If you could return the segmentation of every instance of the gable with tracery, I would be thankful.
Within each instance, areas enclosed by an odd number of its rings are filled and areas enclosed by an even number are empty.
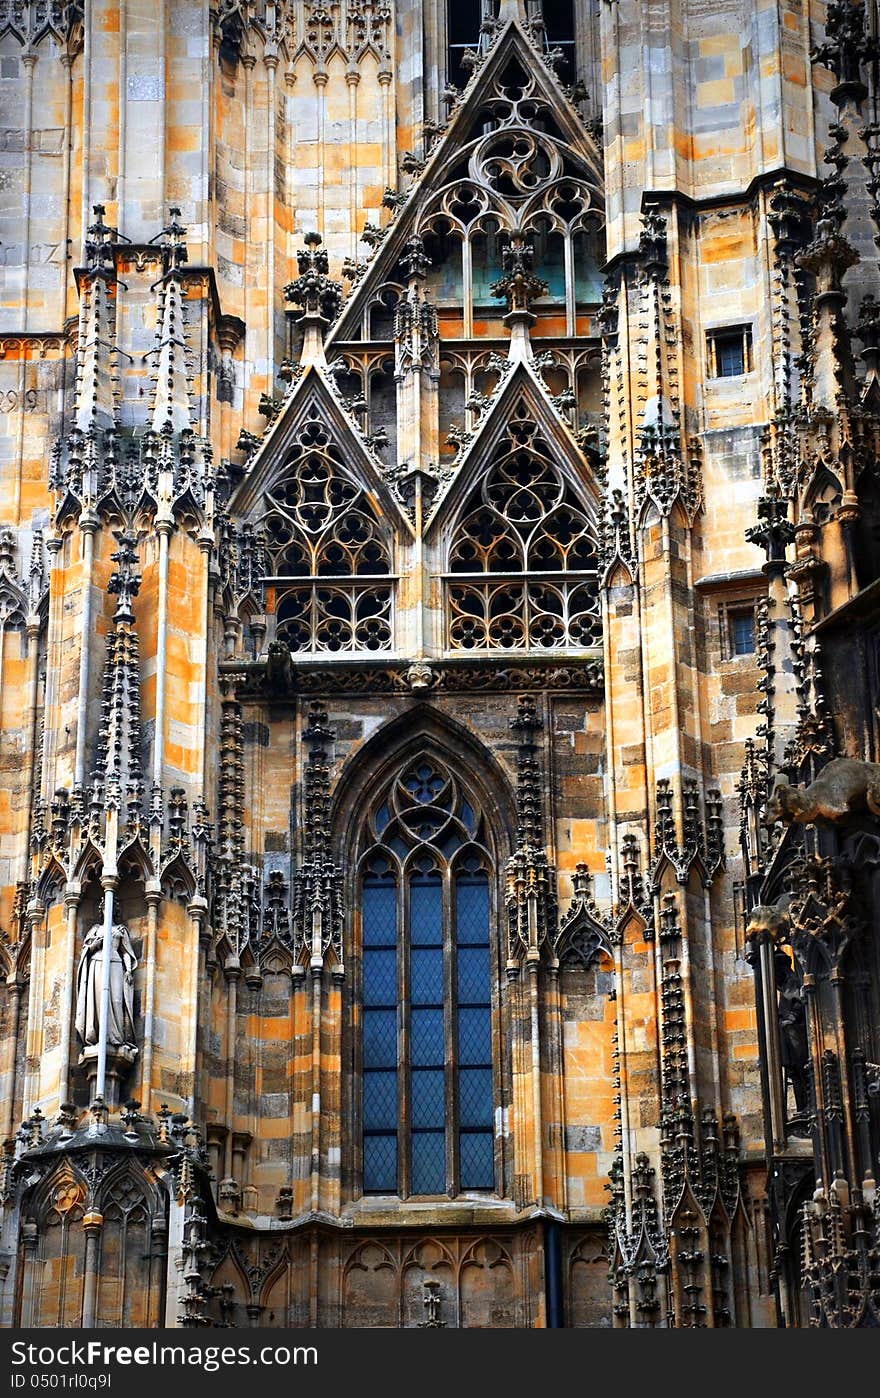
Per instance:
[[[512,411],[487,466],[469,496],[451,537],[446,578],[450,650],[588,648],[601,643],[596,532],[580,493],[564,478],[524,398]]]

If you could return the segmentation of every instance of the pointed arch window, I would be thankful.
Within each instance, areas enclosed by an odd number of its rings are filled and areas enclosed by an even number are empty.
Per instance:
[[[492,1038],[492,860],[485,841],[484,819],[454,774],[435,758],[421,756],[402,766],[369,808],[363,831],[360,875],[362,1181],[364,1192],[408,1195],[449,1195],[495,1188],[494,1100]]]
[[[601,642],[597,547],[594,529],[582,503],[556,466],[524,401],[515,411],[453,535],[446,577],[450,649],[467,651],[528,649],[540,651],[597,646]]]
[[[390,650],[392,641],[393,578],[388,544],[365,490],[344,467],[340,453],[314,408],[284,469],[268,491],[269,509],[260,524],[268,568],[263,580],[270,589],[269,606],[274,599],[277,638],[286,642],[291,651],[339,654]]]

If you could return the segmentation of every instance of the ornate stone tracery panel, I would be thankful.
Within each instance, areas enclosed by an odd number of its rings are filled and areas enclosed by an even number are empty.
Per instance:
[[[259,524],[265,551],[265,579],[274,589],[277,636],[293,652],[353,653],[389,650],[392,643],[392,598],[391,559],[389,547],[366,492],[345,468],[327,430],[313,409],[283,470],[267,492],[269,508]]]
[[[472,494],[468,509],[456,529],[449,554],[448,589],[449,646],[454,650],[483,650],[586,648],[600,644],[601,626],[598,598],[597,547],[594,529],[583,505],[555,465],[524,401],[515,410],[487,471]]]

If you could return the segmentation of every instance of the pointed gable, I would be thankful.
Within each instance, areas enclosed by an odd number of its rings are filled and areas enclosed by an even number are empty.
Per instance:
[[[493,260],[494,238],[517,230],[542,242],[543,262],[549,263],[551,291],[568,276],[573,281],[581,269],[571,267],[571,238],[592,236],[604,221],[602,159],[580,118],[538,50],[516,20],[510,20],[471,81],[394,222],[386,229],[373,259],[354,290],[329,338],[332,343],[373,338],[370,311],[388,286],[402,286],[406,274],[401,270],[414,239],[427,241],[434,270],[428,284],[428,294],[441,303],[447,290],[452,301],[464,290],[466,300],[491,299],[492,276],[500,273]],[[448,270],[441,269],[452,239],[468,249]],[[599,300],[598,284],[588,286],[582,277],[582,288]],[[464,334],[473,331],[465,313]],[[548,240],[555,236],[560,244],[548,249]],[[573,287],[568,300],[577,299]]]
[[[268,492],[285,470],[289,457],[302,455],[313,424],[320,424],[322,439],[321,450],[326,452],[328,460],[338,462],[338,475],[355,482],[371,499],[380,514],[412,528],[384,479],[380,463],[374,457],[344,407],[324,368],[312,365],[299,378],[277,417],[260,441],[248,464],[246,473],[229,500],[229,512],[239,518],[256,519],[263,510]]]
[[[456,480],[431,527],[443,521],[449,648],[460,651],[590,649],[601,643],[601,618],[598,597],[598,493],[585,461],[553,409],[528,360],[515,364],[470,448]]]
[[[432,531],[442,519],[444,529],[460,514],[463,502],[474,486],[484,475],[501,440],[517,421],[530,424],[529,431],[559,474],[573,486],[594,529],[598,533],[601,489],[586,458],[566,425],[551,403],[547,388],[541,380],[531,358],[523,357],[510,366],[486,409],[475,434],[459,456],[455,475],[444,495],[437,497],[431,527]]]
[[[229,502],[228,551],[236,559],[225,580],[237,606],[262,594],[273,627],[272,638],[293,653],[347,655],[388,651],[393,646],[392,610],[398,549],[393,522],[402,517],[366,447],[354,429],[321,368],[314,365],[306,370],[257,452],[249,471]]]

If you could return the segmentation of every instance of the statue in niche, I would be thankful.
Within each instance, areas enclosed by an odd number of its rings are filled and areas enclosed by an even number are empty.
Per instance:
[[[110,986],[107,1043],[109,1048],[135,1049],[134,994],[134,972],[138,963],[128,929],[124,924],[113,924],[109,970]],[[103,924],[97,923],[85,934],[77,970],[75,1028],[85,1048],[98,1045],[103,985]]]
[[[808,1082],[807,1061],[809,1057],[806,1018],[806,1009],[799,980],[787,955],[778,948],[775,955],[776,980],[778,996],[778,1019],[780,1032],[781,1064],[794,1092],[797,1118],[805,1117],[808,1112]]]

